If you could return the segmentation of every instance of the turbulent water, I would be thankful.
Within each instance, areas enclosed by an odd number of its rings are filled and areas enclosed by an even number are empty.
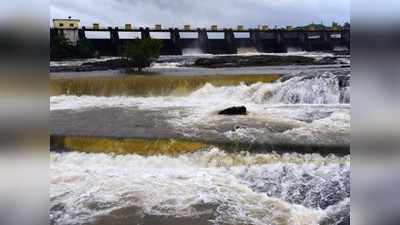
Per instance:
[[[126,109],[130,111],[117,112],[123,120],[136,121],[130,114],[138,116],[134,111],[140,111],[147,116],[142,119],[149,118],[154,121],[154,130],[150,127],[142,127],[139,122],[138,128],[143,128],[162,137],[176,134],[176,138],[191,138],[215,142],[219,140],[239,142],[248,145],[261,144],[274,145],[282,145],[286,143],[290,145],[343,146],[348,146],[350,141],[350,105],[349,88],[350,76],[349,71],[331,71],[294,74],[282,77],[280,81],[273,83],[242,84],[237,86],[226,86],[216,87],[210,84],[205,85],[187,96],[178,97],[174,96],[146,97],[122,96],[105,97],[87,96],[53,96],[50,100],[50,107],[52,111],[68,110],[78,110]],[[249,112],[247,116],[231,117],[222,117],[217,115],[218,110],[237,105],[245,105]],[[125,133],[115,130],[119,127],[124,127],[120,120],[113,120],[104,110],[103,119],[109,118],[114,127],[106,124],[100,126],[105,126],[122,136],[135,137],[136,131],[129,128],[125,129]],[[159,134],[157,127],[169,127],[170,134]],[[82,122],[78,122],[76,126],[83,123],[86,128],[92,125],[85,123],[87,115],[81,114]],[[102,136],[107,134],[100,132],[96,132]],[[85,128],[81,129],[93,133]]]
[[[349,158],[332,156],[322,157],[317,154],[308,155],[288,154],[283,155],[271,154],[262,154],[254,155],[246,153],[236,154],[228,154],[215,148],[174,158],[164,156],[144,157],[134,155],[118,156],[99,154],[69,153],[51,153],[50,193],[51,203],[50,219],[53,224],[100,224],[109,217],[117,224],[178,224],[184,217],[187,224],[227,224],[282,225],[297,224],[302,225],[325,224],[349,224],[349,189],[350,163]],[[165,218],[153,223],[154,217]]]
[[[338,104],[346,104],[350,103],[350,75],[348,71],[340,72],[318,72],[302,74],[295,74],[286,76],[276,83],[258,83],[250,85],[242,84],[238,86],[231,86],[215,87],[211,84],[207,84],[201,88],[195,91],[188,96],[180,97],[167,96],[161,97],[133,97],[125,96],[105,97],[83,96],[71,96],[67,95],[57,96],[52,96],[50,100],[50,110],[71,109],[87,108],[96,107],[127,107],[131,106],[148,107],[190,106],[195,106],[214,107],[216,103],[220,107],[225,105],[246,104],[253,104],[261,107],[273,104],[327,104],[331,105]]]
[[[175,157],[101,154],[69,153],[51,153],[50,174],[50,219],[52,224],[97,224],[186,225],[326,225],[350,224],[350,156],[286,153],[287,154],[235,152],[214,147]],[[214,86],[208,83],[184,96],[160,96],[156,97],[116,96],[107,97],[59,95],[50,97],[50,108],[52,113],[67,111],[89,111],[93,109],[138,109],[157,113],[168,125],[190,137],[194,136],[201,137],[202,131],[217,136],[215,127],[240,125],[221,134],[236,142],[262,139],[275,132],[300,142],[316,141],[326,143],[349,143],[350,135],[350,70],[343,69],[331,71],[307,71],[285,75],[279,81],[272,83],[241,84],[236,86]],[[219,110],[236,105],[245,105],[250,113],[246,116],[232,117],[221,117],[215,114]]]
[[[145,70],[152,73],[167,75],[222,75],[267,74],[286,73],[296,71],[301,71],[305,69],[322,70],[329,68],[337,68],[343,66],[342,63],[349,65],[350,63],[350,56],[336,56],[332,53],[320,52],[308,52],[296,51],[285,53],[260,53],[251,48],[239,48],[239,53],[234,55],[218,55],[204,54],[197,49],[188,49],[184,50],[184,55],[174,56],[162,56],[148,68]],[[214,69],[198,67],[193,67],[196,60],[200,58],[211,58],[223,56],[239,56],[243,57],[248,56],[255,56],[258,55],[291,56],[300,56],[313,58],[319,60],[325,57],[337,57],[337,64],[331,65],[317,65],[295,66],[290,65],[284,66],[258,66],[231,68],[220,68]],[[112,71],[78,72],[80,73],[70,72],[51,73],[51,77],[81,77],[116,76],[122,76],[126,75],[126,71],[114,70]],[[115,59],[115,57],[104,57],[99,59],[95,58],[94,59],[61,61],[56,61],[50,62],[50,66],[78,66],[88,62],[105,61],[111,59]]]

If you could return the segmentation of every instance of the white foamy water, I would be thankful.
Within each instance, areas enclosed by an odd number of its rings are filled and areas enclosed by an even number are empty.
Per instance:
[[[211,58],[219,56],[246,56],[265,55],[288,56],[302,56],[320,59],[324,57],[330,57],[334,56],[332,53],[320,52],[293,51],[289,51],[288,53],[262,53],[258,52],[255,48],[238,48],[238,54],[221,54],[217,55],[207,54],[202,53],[200,49],[196,48],[188,48],[183,50],[183,55],[179,56],[160,56],[159,60],[152,64],[151,68],[157,69],[170,68],[178,68],[186,63],[191,64],[198,58]],[[73,60],[54,61],[50,61],[50,67],[61,66],[79,66],[85,63],[94,62],[102,62],[116,59],[120,59],[120,57],[102,57],[98,58],[94,58]],[[168,63],[164,63],[165,60],[173,60]],[[348,62],[349,60],[344,61]]]
[[[162,62],[158,63],[156,62],[151,64],[151,68],[157,69],[168,68],[176,68],[182,65],[182,63],[174,62]]]
[[[51,153],[50,172],[50,219],[53,224],[91,224],[99,217],[115,219],[113,211],[128,208],[127,214],[138,217],[138,222],[143,217],[168,216],[182,218],[198,218],[203,215],[210,215],[213,224],[220,225],[307,225],[348,223],[350,215],[350,157],[324,156],[317,154],[273,154],[228,153],[216,148],[211,148],[198,152],[175,157],[161,156],[151,156],[71,153]],[[93,108],[127,108],[159,112],[172,127],[190,137],[206,137],[223,135],[234,143],[260,141],[267,144],[277,139],[296,144],[333,144],[345,145],[349,143],[350,123],[349,87],[343,87],[333,74],[328,73],[316,76],[293,76],[278,82],[218,87],[207,84],[187,96],[140,97],[128,96],[99,97],[91,96],[51,96],[50,109],[54,111],[67,109],[82,110]],[[249,112],[246,116],[227,117],[216,115],[219,110],[236,105],[245,105]]]
[[[71,109],[75,109],[97,107],[130,107],[135,106],[144,108],[165,107],[198,107],[203,106],[209,108],[216,106],[220,107],[236,105],[249,105],[262,107],[266,105],[279,104],[331,104],[331,105],[349,102],[341,102],[342,99],[348,100],[350,97],[349,88],[340,88],[338,80],[334,77],[317,77],[308,79],[298,76],[290,79],[284,82],[266,83],[258,83],[250,85],[242,84],[238,86],[231,86],[215,87],[210,84],[206,84],[201,88],[193,92],[188,96],[179,97],[173,96],[151,97],[139,97],[121,96],[107,97],[85,96],[51,96],[50,101],[50,110]]]
[[[200,48],[185,48],[182,50],[182,54],[185,56],[197,56],[202,55],[204,54]]]
[[[333,53],[321,52],[317,52],[299,51],[297,50],[289,51],[286,53],[266,53],[258,52],[254,49],[250,48],[245,48],[240,50],[243,50],[237,54],[233,54],[235,55],[242,56],[264,55],[279,56],[301,56],[319,59],[321,59],[324,57],[331,57],[335,55]],[[233,55],[226,54],[222,54],[218,56],[231,56]]]
[[[222,135],[230,140],[249,143],[260,142],[271,143],[271,140],[284,140],[291,143],[308,144],[337,144],[344,145],[349,142],[350,126],[350,107],[349,103],[343,104],[343,99],[349,99],[349,88],[340,88],[337,79],[329,77],[304,78],[299,76],[290,79],[284,82],[268,83],[258,83],[250,85],[226,86],[218,87],[208,84],[186,96],[180,97],[173,96],[153,97],[136,97],[122,96],[106,97],[84,96],[53,96],[50,100],[50,106],[51,110],[71,109],[76,110],[95,107],[104,108],[137,108],[141,110],[160,111],[167,117],[166,122],[187,138],[201,138]],[[245,116],[229,117],[220,116],[216,113],[226,107],[245,105],[249,113]]]
[[[229,154],[214,148],[203,151],[174,158],[165,156],[144,157],[135,155],[119,155],[72,153],[51,153],[50,174],[50,202],[51,206],[50,219],[57,224],[81,224],[94,221],[97,216],[106,216],[117,209],[134,206],[146,216],[158,215],[193,218],[212,211],[214,224],[243,224],[266,225],[270,224],[303,225],[313,225],[343,209],[348,204],[349,189],[349,157],[323,156],[316,154],[305,155],[293,154],[251,154],[247,153]]]

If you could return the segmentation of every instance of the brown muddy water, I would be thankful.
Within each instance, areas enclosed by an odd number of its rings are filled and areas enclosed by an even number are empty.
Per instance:
[[[50,93],[52,96],[59,95],[75,95],[80,96],[84,95],[101,96],[116,96],[120,95],[139,96],[166,96],[170,95],[174,96],[187,95],[197,89],[201,88],[207,83],[217,86],[230,86],[239,85],[240,83],[253,84],[258,82],[267,83],[275,81],[279,79],[280,75],[236,75],[198,76],[154,75],[129,75],[122,77],[109,77],[87,78],[72,78],[50,79]]]
[[[50,156],[50,223],[60,225],[90,224],[189,225],[343,225],[350,224],[350,72],[347,68],[296,72],[279,75],[246,75],[196,76],[170,75],[99,77],[53,77],[50,82],[51,151]],[[249,114],[241,116],[223,116],[216,113],[222,108],[245,105]]]

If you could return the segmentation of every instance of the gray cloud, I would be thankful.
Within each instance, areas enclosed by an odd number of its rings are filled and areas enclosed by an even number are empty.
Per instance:
[[[72,16],[81,19],[83,25],[89,25],[94,22],[98,22],[105,26],[121,26],[126,23],[131,23],[135,26],[152,26],[155,24],[162,24],[167,27],[179,26],[180,27],[186,24],[190,24],[194,27],[208,27],[213,24],[217,24],[224,27],[233,27],[239,24],[243,24],[247,27],[254,27],[260,24],[267,24],[270,26],[302,25],[314,22],[318,23],[322,21],[327,25],[334,21],[342,23],[350,21],[350,0],[338,0],[334,1],[318,0],[51,0],[50,14],[51,18]]]

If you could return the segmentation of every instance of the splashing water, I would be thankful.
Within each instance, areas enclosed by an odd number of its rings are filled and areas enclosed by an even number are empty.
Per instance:
[[[304,79],[301,77],[294,77],[284,83],[278,91],[274,94],[272,98],[272,102],[279,103],[284,103],[288,104],[292,103],[309,104],[332,104],[349,103],[345,101],[350,98],[344,98],[340,96],[348,96],[349,94],[348,90],[341,90],[339,85],[339,81],[334,77],[318,77],[310,79]]]
[[[112,212],[122,208],[133,207],[139,212],[137,217],[168,216],[194,218],[210,213],[212,224],[252,224],[257,225],[274,224],[297,224],[302,225],[318,224],[321,220],[336,216],[335,212],[342,210],[348,205],[349,187],[349,157],[323,156],[315,154],[304,155],[296,154],[251,154],[247,153],[229,154],[214,148],[203,151],[174,158],[163,156],[142,157],[135,155],[120,156],[100,154],[66,153],[51,153],[50,180],[51,209],[50,218],[55,224],[81,224],[94,222],[100,217],[112,216]],[[135,214],[132,210],[128,214]]]
[[[349,224],[350,212],[350,156],[341,157],[332,155],[324,156],[317,154],[251,154],[247,152],[228,153],[217,148],[210,148],[199,152],[172,157],[166,156],[152,156],[72,153],[50,153],[50,219],[52,224],[86,224],[129,223],[145,225],[162,224],[271,225],[318,225]],[[234,141],[248,139],[262,139],[272,123],[280,123],[284,129],[280,131],[272,131],[272,135],[306,142],[316,138],[329,142],[347,138],[350,130],[349,96],[350,86],[349,77],[326,72],[312,75],[297,74],[283,77],[276,83],[268,83],[242,84],[234,86],[215,86],[207,84],[185,96],[136,97],[124,96],[103,97],[87,96],[51,96],[50,101],[51,110],[118,107],[116,108],[133,107],[145,110],[161,110],[164,116],[168,115],[168,122],[191,134],[203,127],[206,131],[210,131],[210,124],[224,125],[224,123],[232,125],[240,122],[250,126],[227,131],[225,135]],[[232,119],[215,115],[216,110],[234,105],[245,105],[249,110],[249,115]]]
[[[185,56],[186,55],[192,56],[196,56],[204,54],[204,52],[200,49],[202,48],[198,48],[194,47],[195,48],[185,48],[182,50],[182,54]]]
[[[228,86],[216,87],[208,83],[201,88],[184,97],[174,97],[170,96],[158,97],[133,97],[117,96],[113,97],[75,96],[52,96],[50,99],[50,110],[65,109],[71,109],[97,107],[128,107],[132,106],[147,107],[152,107],[190,106],[194,107],[199,106],[211,107],[216,104],[218,105],[253,104],[263,105],[268,104],[341,104],[350,102],[350,87],[345,84],[341,84],[339,79],[331,74],[325,72],[324,76],[309,77],[295,76],[287,80],[274,83],[259,83],[248,85],[243,83],[238,86]]]

